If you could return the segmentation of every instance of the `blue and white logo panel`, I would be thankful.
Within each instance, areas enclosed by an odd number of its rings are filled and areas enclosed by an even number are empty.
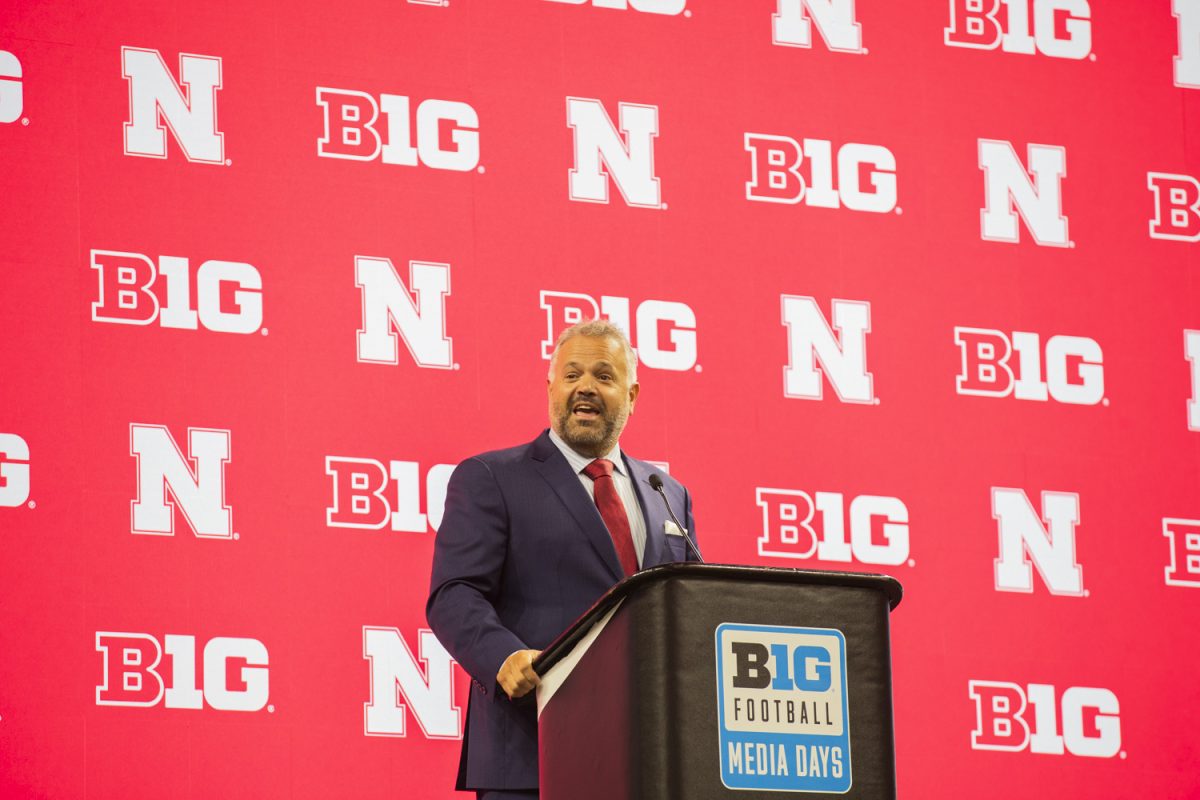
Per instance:
[[[836,629],[789,627],[726,623],[716,629],[717,678],[722,782],[730,789],[846,793],[852,785],[844,635]]]

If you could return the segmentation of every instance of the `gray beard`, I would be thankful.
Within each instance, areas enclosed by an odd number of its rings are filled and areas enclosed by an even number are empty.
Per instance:
[[[601,424],[585,427],[571,424],[571,413],[569,409],[562,409],[557,416],[555,430],[562,439],[577,452],[594,457],[601,457],[611,451],[619,434],[617,426],[618,420],[605,413],[600,416]]]

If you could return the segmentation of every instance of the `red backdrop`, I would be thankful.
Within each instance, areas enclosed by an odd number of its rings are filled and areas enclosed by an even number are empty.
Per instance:
[[[0,162],[3,166],[0,307],[0,795],[52,797],[450,797],[469,680],[423,629],[430,557],[448,466],[475,452],[529,440],[545,425],[543,345],[550,332],[596,309],[626,324],[641,356],[641,398],[622,443],[633,455],[665,463],[694,493],[698,536],[710,561],[890,572],[907,587],[893,627],[898,782],[906,797],[1192,796],[1200,792],[1194,731],[1200,553],[1200,2],[761,0],[388,3],[10,3],[0,18]]]

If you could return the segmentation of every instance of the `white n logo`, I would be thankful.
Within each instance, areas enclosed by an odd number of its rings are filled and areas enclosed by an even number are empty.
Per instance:
[[[840,335],[835,335],[813,297],[782,295],[782,321],[788,331],[788,364],[784,370],[784,394],[788,397],[821,400],[823,393],[821,374],[814,363],[819,360],[840,401],[853,403],[874,403],[873,376],[866,368],[866,335],[870,330],[870,304],[866,302],[832,299],[833,322]]]
[[[124,154],[163,159],[167,157],[164,121],[189,161],[218,164],[224,164],[223,134],[217,130],[216,109],[216,93],[221,87],[221,58],[180,53],[180,83],[175,83],[159,51],[130,47],[122,47],[122,76],[129,81],[130,117],[124,128]]]
[[[772,44],[808,48],[812,47],[812,21],[815,21],[822,38],[829,50],[858,53],[864,52],[861,45],[861,25],[856,22],[854,0],[777,0],[777,11],[772,17]],[[811,22],[805,15],[805,9],[812,17]]]
[[[427,739],[462,739],[462,710],[454,701],[454,662],[430,629],[422,629],[418,632],[419,660],[424,667],[423,674],[399,630],[393,627],[363,626],[363,655],[370,665],[370,700],[364,704],[364,734],[370,736],[406,736],[406,707],[410,710]]]
[[[992,516],[998,521],[999,541],[999,556],[995,561],[995,590],[1029,593],[1033,591],[1031,561],[1037,569],[1049,591],[1056,595],[1083,596],[1082,569],[1075,559],[1075,527],[1080,521],[1079,499],[1077,493],[1043,492],[1041,518],[1033,507],[1024,491],[1020,489],[992,487]]]
[[[662,208],[659,180],[654,174],[654,140],[658,134],[658,110],[656,106],[619,102],[620,133],[614,126],[602,103],[595,99],[567,97],[567,125],[573,129],[574,143],[574,167],[569,173],[569,195],[572,200],[602,203],[609,203],[608,176],[611,176],[627,205],[651,208]]]
[[[450,268],[449,264],[409,261],[409,285],[416,296],[415,300],[403,282],[390,259],[361,256],[355,256],[355,283],[361,291],[363,327],[357,332],[357,358],[359,362],[390,364],[399,364],[396,331],[400,333],[415,362],[421,367],[453,369],[452,339],[446,335],[445,298],[450,295]]]
[[[1174,61],[1174,82],[1176,86],[1200,89],[1200,0],[1173,0],[1172,9],[1178,25],[1179,52]]]
[[[1067,218],[1062,214],[1061,181],[1066,175],[1066,150],[1061,147],[1033,144],[1028,145],[1029,171],[1022,165],[1010,142],[979,139],[979,165],[985,176],[985,207],[981,213],[981,237],[986,241],[1019,242],[1017,211],[1038,245],[1069,247]]]
[[[131,428],[131,455],[136,458],[138,495],[132,503],[132,534],[174,535],[174,503],[167,498],[168,491],[174,498],[197,537],[233,539],[231,508],[225,503],[225,466],[231,459],[231,434],[229,430],[188,428],[188,457],[183,455],[171,434],[164,426],[132,423]]]

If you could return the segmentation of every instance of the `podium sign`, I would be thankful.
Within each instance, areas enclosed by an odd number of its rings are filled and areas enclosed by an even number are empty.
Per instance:
[[[851,786],[849,714],[847,709],[845,639],[840,630],[725,623],[716,629],[718,711],[722,782],[727,788],[845,793]]]
[[[697,800],[777,798],[895,798],[895,777],[888,622],[890,610],[900,601],[900,584],[882,575],[673,563],[636,574],[612,589],[534,662],[543,682],[538,691],[541,797],[545,800]]]

